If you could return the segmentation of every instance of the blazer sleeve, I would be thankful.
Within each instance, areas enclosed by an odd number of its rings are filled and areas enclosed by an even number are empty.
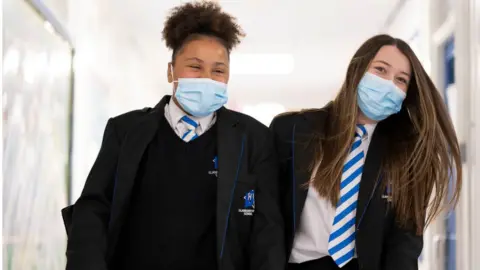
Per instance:
[[[112,196],[120,143],[115,129],[114,120],[110,119],[107,123],[104,133],[102,144],[99,153],[87,178],[84,188],[80,197],[74,205],[70,229],[67,246],[67,263],[66,270],[107,270],[106,256],[107,244],[107,232]]]
[[[285,269],[285,253],[284,230],[283,218],[280,211],[279,200],[278,166],[272,135],[268,129],[268,136],[261,145],[262,147],[258,158],[253,168],[253,173],[257,179],[257,184],[255,198],[255,211],[253,223],[253,229],[250,242],[250,252],[251,264],[249,269],[254,270],[278,270]]]
[[[418,259],[422,251],[423,245],[423,236],[415,233],[416,231],[400,228],[394,220],[390,231],[385,237],[383,265],[382,269],[387,270],[418,270]]]

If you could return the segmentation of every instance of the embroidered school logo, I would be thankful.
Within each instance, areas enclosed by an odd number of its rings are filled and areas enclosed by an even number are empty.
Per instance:
[[[213,163],[214,170],[212,170],[208,172],[210,174],[208,175],[213,175],[218,176],[218,158],[216,155],[212,161]]]
[[[239,211],[241,214],[242,212],[244,216],[252,216],[255,211],[255,191],[253,190],[251,190],[245,194],[243,198],[244,200],[244,205],[243,209],[239,209]]]
[[[254,200],[255,193],[254,195],[254,190],[250,190],[252,191],[247,192],[245,196],[244,197],[244,208],[255,208],[255,198]]]

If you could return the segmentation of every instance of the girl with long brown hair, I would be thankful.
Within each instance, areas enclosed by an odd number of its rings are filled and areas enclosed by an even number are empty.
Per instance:
[[[287,255],[289,259],[289,269],[328,269],[411,270],[418,269],[418,259],[423,246],[422,234],[427,226],[448,203],[455,204],[460,193],[462,175],[459,145],[444,101],[412,50],[405,42],[387,35],[378,35],[366,41],[357,51],[349,64],[345,80],[336,98],[325,107],[277,116],[270,125],[275,134],[280,163],[284,198],[283,210],[286,219]],[[455,190],[452,197],[446,202],[449,181],[453,182]]]

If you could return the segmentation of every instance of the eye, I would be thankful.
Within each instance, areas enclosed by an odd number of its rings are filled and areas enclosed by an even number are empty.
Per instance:
[[[376,70],[382,73],[386,72],[386,69],[384,67],[378,66],[373,68],[377,69]]]
[[[200,69],[200,66],[194,65],[190,65],[189,67],[193,69]]]
[[[408,80],[404,78],[400,77],[396,79],[398,80],[396,81],[398,81],[404,84],[408,84]]]
[[[221,74],[226,73],[222,70],[215,70],[216,73],[223,73]]]

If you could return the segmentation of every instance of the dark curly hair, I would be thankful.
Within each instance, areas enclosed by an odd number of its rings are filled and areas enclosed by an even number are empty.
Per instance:
[[[222,11],[221,7],[217,3],[211,2],[195,2],[184,4],[180,6],[173,8],[165,23],[162,33],[164,39],[167,47],[173,51],[172,60],[181,47],[189,41],[204,36],[210,36],[219,40],[225,47],[229,53],[234,47],[240,43],[241,38],[245,36],[244,32],[237,23],[235,18],[228,14]]]

